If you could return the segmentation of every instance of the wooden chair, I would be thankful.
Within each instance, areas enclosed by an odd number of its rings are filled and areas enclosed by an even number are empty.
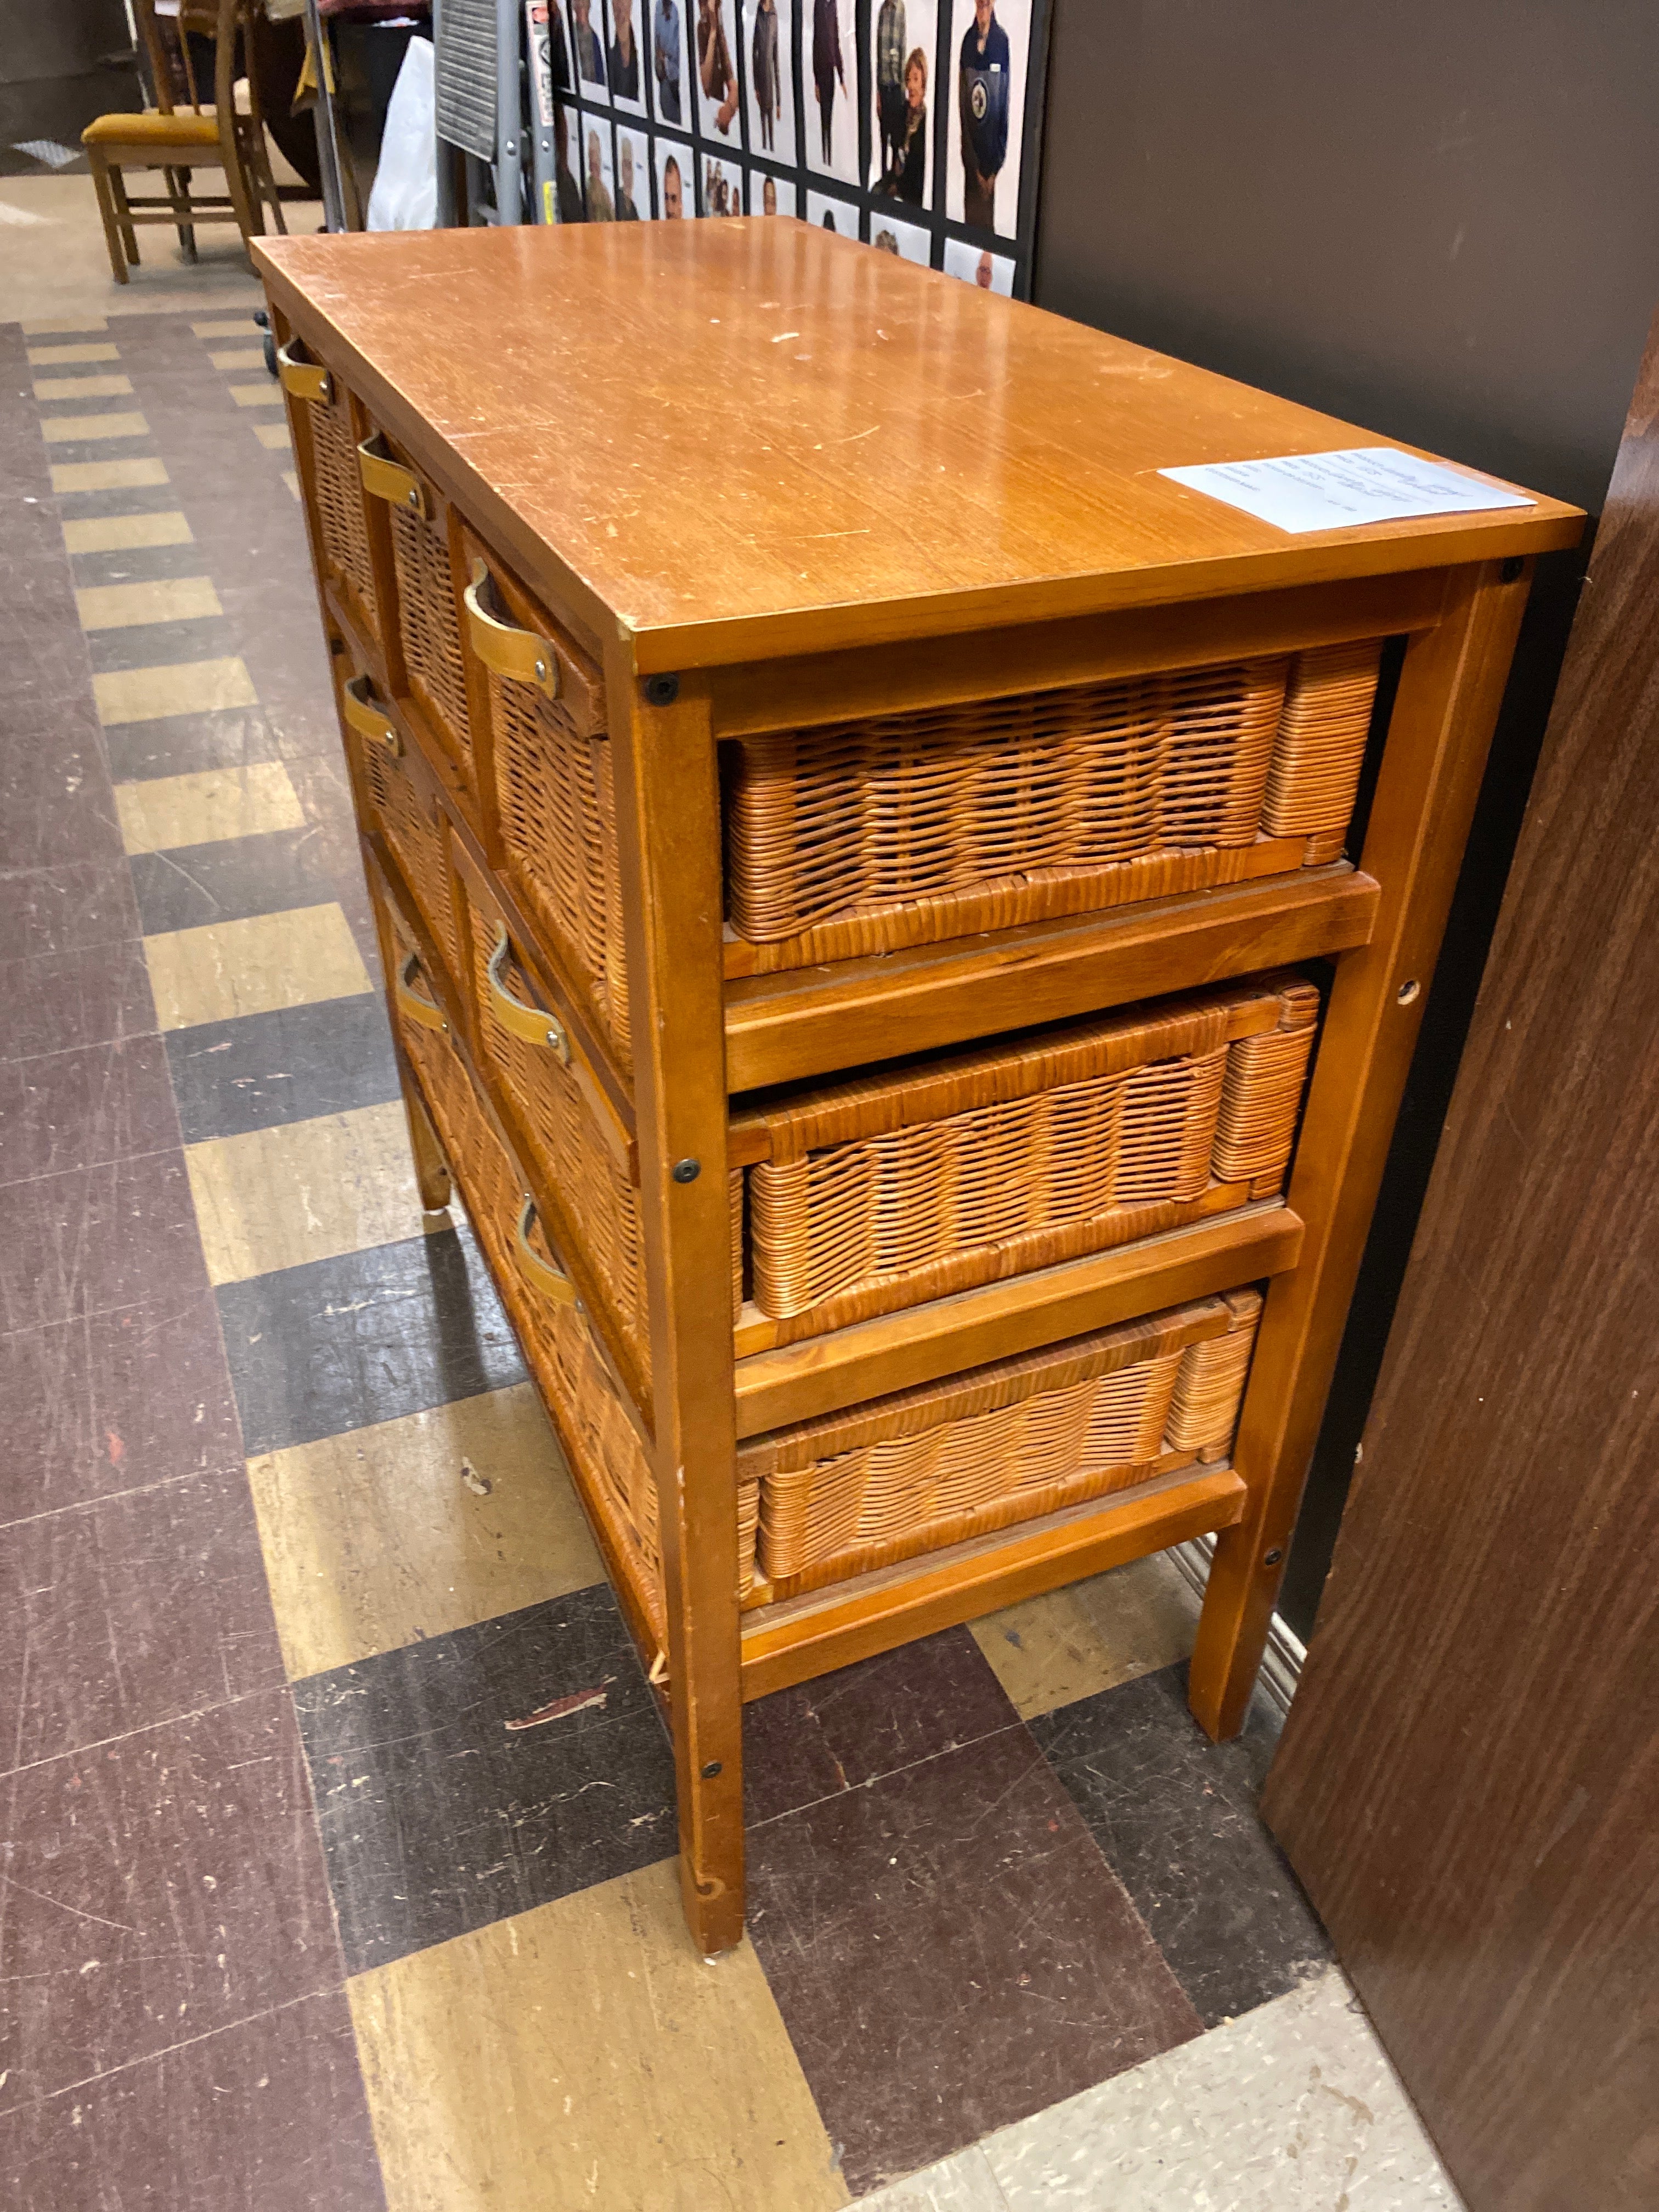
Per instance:
[[[264,208],[270,206],[277,231],[286,233],[279,191],[270,167],[252,52],[252,17],[254,0],[179,0],[177,43],[169,52],[152,0],[135,0],[137,17],[151,68],[158,105],[156,112],[104,115],[82,131],[115,279],[124,284],[139,259],[136,228],[142,223],[175,226],[185,259],[196,261],[195,224],[234,222],[246,240],[265,231]],[[123,172],[128,168],[161,169],[167,197],[137,198],[129,196]],[[210,100],[202,98],[191,37],[214,42],[214,76]],[[191,191],[191,170],[199,166],[221,167],[228,187],[223,194],[203,197]],[[245,70],[249,89],[248,112],[237,112],[234,87]],[[174,59],[181,64],[187,106],[175,106]]]

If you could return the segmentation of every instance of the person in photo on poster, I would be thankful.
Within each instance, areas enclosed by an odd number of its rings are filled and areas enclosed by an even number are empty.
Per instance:
[[[877,175],[884,176],[891,167],[894,152],[902,130],[905,97],[903,80],[907,57],[905,0],[883,0],[876,21],[874,40],[874,94],[878,149]]]
[[[592,0],[570,0],[574,56],[577,72],[583,82],[604,88],[607,82],[603,41],[591,21]]]
[[[986,229],[995,229],[995,190],[1007,153],[1012,95],[1011,42],[994,13],[994,0],[975,0],[974,17],[963,33],[959,57],[958,87],[964,223]]]
[[[832,141],[834,101],[837,82],[844,97],[847,88],[839,18],[839,0],[814,0],[812,70],[821,137],[823,165],[831,170],[834,164]]]
[[[636,0],[611,0],[613,34],[608,54],[610,87],[614,97],[639,106],[641,100],[639,44],[634,31],[634,12]]]
[[[738,216],[743,213],[740,174],[714,155],[705,155],[703,179],[703,214],[709,217]]]
[[[682,97],[681,21],[679,0],[656,0],[652,22],[653,70],[656,86],[656,110],[659,119],[675,124],[683,123]]]
[[[1017,264],[1012,258],[995,254],[959,240],[946,240],[944,251],[944,271],[981,289],[1012,298]]]
[[[793,216],[796,211],[796,187],[793,181],[787,179],[781,180],[771,174],[751,169],[749,175],[748,198],[749,213],[753,216]]]
[[[635,195],[636,173],[642,183],[647,158],[643,137],[619,127],[617,132],[617,185],[615,198],[615,213],[617,222],[632,222],[642,219]]]
[[[877,196],[895,198],[916,206],[925,205],[927,190],[927,58],[920,46],[909,53],[904,65],[903,121],[893,143],[887,167],[875,188]]]
[[[933,246],[932,232],[898,220],[882,210],[874,210],[871,215],[872,246],[923,267],[931,265]]]
[[[555,121],[556,158],[556,189],[558,219],[561,223],[586,222],[586,216],[580,185],[570,166],[569,123],[572,111],[562,103],[556,108]]]
[[[659,142],[662,160],[658,179],[659,205],[663,220],[686,220],[696,215],[695,204],[690,204],[690,184],[693,175],[690,148],[681,147],[668,148]]]
[[[587,136],[587,179],[586,195],[587,219],[591,222],[611,222],[616,219],[614,203],[605,177],[605,166],[599,128],[590,125]]]
[[[554,93],[571,90],[569,63],[563,22],[553,0],[526,0],[525,10],[529,45],[530,72],[536,95],[538,121],[545,128],[552,124],[551,101]]]
[[[805,195],[805,218],[809,224],[855,240],[859,236],[860,219],[858,208],[836,197],[810,191]]]
[[[778,194],[776,179],[768,174],[763,182],[762,201],[762,212],[763,216],[775,216],[778,212]]]
[[[890,228],[882,228],[876,231],[872,236],[871,242],[874,250],[885,252],[896,258],[901,258],[896,234]]]
[[[699,82],[705,100],[714,106],[713,126],[722,137],[728,134],[738,105],[737,81],[723,16],[725,0],[698,0],[699,10],[696,36]]]
[[[775,124],[781,118],[783,88],[779,24],[776,0],[757,0],[751,49],[751,87],[759,123],[762,149],[769,153],[775,150]]]

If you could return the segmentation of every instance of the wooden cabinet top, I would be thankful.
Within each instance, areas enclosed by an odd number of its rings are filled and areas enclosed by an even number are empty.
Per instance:
[[[1158,468],[1389,442],[1336,419],[786,218],[262,239],[252,249],[276,304],[391,432],[551,599],[603,639],[620,633],[639,671],[681,668],[1547,550],[1576,542],[1583,516],[1563,502],[1293,537],[1158,476]]]

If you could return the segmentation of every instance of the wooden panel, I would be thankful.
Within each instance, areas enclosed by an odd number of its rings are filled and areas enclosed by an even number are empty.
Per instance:
[[[1063,1019],[1358,947],[1368,941],[1375,920],[1379,889],[1372,878],[1340,864],[1130,907],[1093,917],[1036,925],[866,959],[726,983],[726,1080],[732,1093],[874,1061],[891,1053],[897,1035],[908,1052],[929,1049],[1036,1023]]]
[[[1653,1325],[1659,1231],[1659,325],[1655,325],[1395,1326],[1308,1668],[1269,1785],[1266,1807],[1473,2212],[1635,2211],[1659,2201],[1659,1645],[1655,1562],[1659,1557],[1659,1336]]]
[[[1090,1504],[750,1614],[743,1638],[743,1695],[746,1701],[910,1640],[1230,1524],[1245,1507],[1244,1485],[1230,1467],[1172,1474],[1107,1500]]]
[[[281,309],[550,605],[603,641],[621,635],[633,670],[691,668],[1522,554],[1574,542],[1580,517],[1559,503],[1293,537],[1158,475],[1163,465],[1332,449],[1370,441],[1352,426],[799,224],[756,220],[714,223],[611,225],[254,240],[254,258]],[[684,413],[614,406],[616,363],[620,358],[672,363]],[[416,325],[410,301],[442,298],[443,326]],[[605,416],[604,438],[570,434],[586,412]],[[894,455],[903,456],[902,496],[894,496]]]
[[[737,1435],[747,1437],[1176,1304],[1255,1281],[1295,1267],[1302,1244],[1302,1223],[1282,1202],[1269,1201],[1130,1245],[990,1285],[737,1362]]]

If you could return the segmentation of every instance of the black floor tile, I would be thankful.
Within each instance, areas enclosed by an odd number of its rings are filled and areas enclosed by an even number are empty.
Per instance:
[[[264,713],[258,708],[223,709],[153,720],[111,728],[105,733],[112,773],[116,781],[138,781],[270,761],[277,757],[276,741]],[[182,657],[209,658],[205,652]]]
[[[360,1972],[664,1858],[676,1848],[672,1761],[665,1733],[611,1593],[603,1585],[307,1679],[295,1687],[348,1972]],[[586,1692],[596,1701],[526,1730],[507,1723]]]
[[[320,903],[333,895],[324,860],[324,837],[318,827],[307,826],[133,856],[132,876],[143,933],[154,934]]]
[[[185,1143],[230,1135],[391,1101],[400,1092],[384,1004],[377,994],[363,994],[221,1021],[170,1033],[165,1042]]]
[[[231,623],[222,616],[206,616],[92,630],[87,634],[87,643],[94,674],[232,657],[240,652],[239,640]]]
[[[249,1455],[260,1454],[404,1415],[524,1380],[523,1361],[469,1230],[447,1230],[222,1286],[218,1294],[226,1346]]]
[[[1243,1736],[1229,1745],[1212,1745],[1187,1711],[1184,1665],[1142,1677],[1030,1721],[1030,1727],[1139,1911],[1206,2027],[1291,1990],[1332,1955],[1325,1933],[1256,1810],[1258,1791],[1273,1750],[1273,1732],[1257,1708]]]
[[[78,588],[100,587],[128,583],[193,578],[206,573],[200,547],[189,540],[180,543],[76,553],[70,556],[75,586]]]

